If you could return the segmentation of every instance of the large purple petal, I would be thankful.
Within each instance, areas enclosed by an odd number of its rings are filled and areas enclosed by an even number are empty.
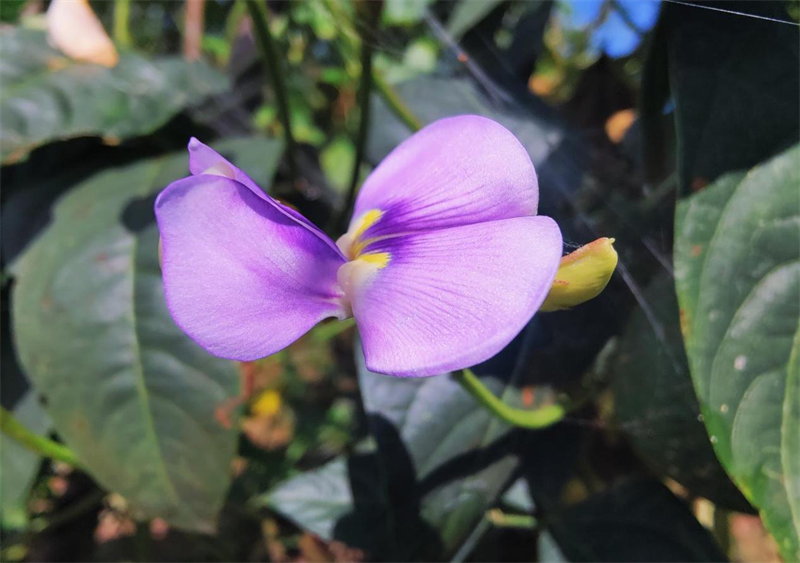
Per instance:
[[[364,182],[358,196],[350,229],[351,233],[364,226],[363,220],[366,214],[372,211],[371,219],[380,214],[360,236],[365,239],[402,233],[431,230],[509,218],[536,215],[538,200],[538,184],[533,165],[527,152],[514,135],[501,125],[487,118],[467,115],[439,120],[421,130],[394,149]]]
[[[398,236],[377,241],[367,246],[360,258],[347,264],[340,272],[340,283],[351,297],[353,310],[362,338],[367,367],[374,372],[406,376],[426,376],[471,366],[489,358],[501,350],[525,325],[546,297],[558,268],[562,252],[561,232],[555,222],[546,217],[521,217]]]
[[[200,175],[179,180],[169,185],[156,200],[155,209],[162,240],[162,267],[167,303],[175,322],[199,344],[215,355],[238,360],[252,360],[269,355],[287,346],[325,317],[347,317],[341,302],[342,293],[337,284],[337,270],[344,262],[343,258],[316,235],[235,180],[215,175]]]
[[[192,136],[188,146],[190,157],[189,168],[193,176],[206,175],[212,175],[226,177],[235,180],[251,189],[255,194],[272,205],[279,211],[302,225],[311,231],[336,252],[341,255],[340,251],[334,242],[317,227],[306,218],[292,208],[282,204],[264,192],[249,176],[218,153]]]

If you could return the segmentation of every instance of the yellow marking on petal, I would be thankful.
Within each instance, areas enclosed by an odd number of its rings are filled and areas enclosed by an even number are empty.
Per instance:
[[[378,271],[386,267],[392,258],[389,252],[380,252],[361,255],[357,259],[347,262],[340,267],[337,273],[337,280],[340,287],[351,303],[353,296],[359,288],[374,278]]]
[[[365,231],[379,220],[383,214],[383,211],[377,209],[373,209],[366,212],[362,215],[353,234],[355,238],[359,238]]]
[[[362,239],[361,236],[383,216],[384,212],[378,209],[372,209],[362,214],[353,224],[349,231],[337,241],[337,244],[342,251],[349,259],[354,260],[358,258],[366,247],[373,239]]]
[[[389,262],[390,258],[390,254],[387,252],[380,252],[378,253],[373,253],[363,254],[358,257],[358,259],[367,263],[376,265],[380,269],[384,268]]]
[[[592,299],[601,293],[608,283],[616,267],[618,260],[618,256],[613,246],[614,238],[601,238],[590,243],[562,258],[561,265],[548,295],[544,303],[540,308],[541,311],[552,311],[568,309]]]

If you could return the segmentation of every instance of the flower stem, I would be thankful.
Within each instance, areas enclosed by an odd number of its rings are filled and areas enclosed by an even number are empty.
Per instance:
[[[28,449],[41,455],[59,461],[61,461],[76,467],[80,466],[77,456],[68,448],[45,437],[35,434],[18,421],[11,413],[4,408],[0,407],[0,431],[9,437],[13,439]]]
[[[113,31],[114,39],[121,48],[129,48],[132,44],[129,26],[130,6],[130,0],[116,0],[114,5],[113,18]]]
[[[391,86],[386,81],[380,73],[376,72],[372,75],[377,90],[393,113],[413,132],[420,130],[422,126],[421,122],[410,110]]]
[[[413,132],[418,131],[422,126],[421,122],[405,104],[391,85],[385,79],[379,69],[373,69],[372,74],[373,83],[378,93],[386,103],[389,109]],[[335,0],[323,0],[323,4],[329,12],[335,22],[341,29],[346,30],[350,28],[349,23],[340,3]],[[338,35],[339,50],[342,57],[349,61],[354,57],[355,46],[350,34],[345,31]]]
[[[517,514],[508,514],[504,513],[499,509],[493,509],[487,512],[486,517],[495,527],[507,528],[524,529],[532,530],[537,528],[538,522],[534,516]]]
[[[286,143],[286,155],[292,182],[296,182],[298,178],[297,168],[295,155],[296,151],[296,144],[292,133],[290,112],[287,92],[284,80],[282,68],[278,56],[276,46],[270,31],[268,23],[268,10],[265,1],[245,0],[252,20],[257,41],[266,72],[272,84],[276,99],[279,115],[283,126]]]
[[[340,321],[334,321],[319,325],[314,328],[311,333],[313,339],[317,342],[325,342],[347,330],[355,325],[355,319],[351,317]]]
[[[583,402],[566,402],[543,406],[533,410],[513,408],[506,404],[492,393],[470,369],[464,369],[454,374],[455,379],[469,394],[494,415],[505,422],[515,426],[530,429],[539,429],[548,427],[559,422],[570,412],[576,409]]]
[[[370,31],[376,28],[379,22],[383,3],[363,0],[356,4],[356,10],[364,12],[365,20],[361,26],[361,40],[360,53],[361,73],[358,91],[358,102],[360,113],[360,119],[356,142],[356,150],[349,189],[346,201],[335,223],[335,232],[340,232],[346,229],[348,218],[354,205],[360,173],[361,164],[365,153],[370,121],[370,99],[373,83],[372,67],[373,49],[373,42],[369,36]]]

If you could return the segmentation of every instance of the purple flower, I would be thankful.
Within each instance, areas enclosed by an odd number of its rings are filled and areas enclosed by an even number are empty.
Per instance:
[[[155,208],[162,239],[162,265],[167,303],[175,322],[194,340],[215,355],[238,360],[252,360],[272,354],[292,343],[323,319],[355,317],[369,370],[399,376],[426,376],[472,366],[498,353],[525,325],[547,296],[560,262],[562,247],[561,231],[551,218],[537,216],[538,186],[534,168],[525,149],[507,129],[485,117],[463,116],[436,121],[401,144],[373,171],[360,190],[348,232],[335,243],[305,218],[266,195],[249,177],[195,138],[189,143],[191,176],[170,184],[157,198]]]

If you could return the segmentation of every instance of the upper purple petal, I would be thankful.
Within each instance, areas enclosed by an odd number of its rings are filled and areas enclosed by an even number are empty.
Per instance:
[[[397,236],[376,241],[368,245],[362,257],[345,266],[354,270],[347,288],[361,336],[367,367],[374,372],[405,376],[427,376],[468,367],[492,357],[519,333],[544,300],[553,282],[562,254],[561,232],[554,221],[546,217],[520,217]]]
[[[269,355],[287,346],[325,317],[346,317],[340,300],[342,295],[335,276],[344,259],[316,234],[238,181],[221,176],[204,174],[179,180],[171,184],[158,196],[154,207],[162,240],[162,267],[167,303],[175,322],[199,344],[215,355],[238,360],[252,360]]]
[[[253,193],[266,201],[288,217],[296,221],[312,232],[335,251],[341,255],[340,251],[333,241],[317,227],[306,218],[292,208],[282,204],[270,196],[255,183],[249,176],[218,153],[194,137],[191,137],[188,147],[190,158],[189,165],[190,171],[194,176],[205,175],[214,175],[232,178],[251,189]]]
[[[365,239],[401,233],[432,230],[537,214],[538,186],[536,174],[527,151],[513,135],[501,125],[487,118],[469,115],[443,119],[430,124],[395,148],[365,181],[358,195],[350,231],[356,228],[360,219],[369,211],[378,210],[383,215],[362,234]]]

